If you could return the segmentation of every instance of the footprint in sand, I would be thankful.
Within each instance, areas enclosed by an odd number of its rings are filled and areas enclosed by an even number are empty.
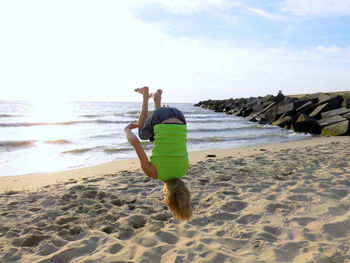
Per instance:
[[[274,249],[274,252],[277,258],[277,261],[280,262],[293,262],[293,259],[299,254],[299,250],[304,246],[300,243],[293,242],[289,242],[285,244],[280,248]]]
[[[329,210],[330,214],[334,216],[341,216],[347,213],[350,209],[350,205],[347,205],[341,204],[335,207],[330,207]],[[1,229],[0,231],[1,233]]]
[[[50,244],[46,243],[41,245],[35,250],[35,254],[42,256],[46,256],[55,252],[59,249],[58,248]]]
[[[220,220],[233,220],[239,217],[238,215],[230,213],[215,213],[210,216],[210,219],[215,220],[213,221]]]
[[[12,248],[10,249],[9,249],[7,253],[1,258],[0,259],[7,263],[7,262],[10,263],[16,262],[22,257],[22,253],[18,250],[20,249]]]
[[[39,263],[43,263],[62,262],[69,262],[76,258],[89,254],[95,251],[99,244],[100,238],[94,236],[87,239],[85,239],[77,243],[75,243],[75,246],[55,253],[53,255],[46,259],[37,262]]]
[[[258,222],[261,217],[260,215],[252,214],[247,214],[249,215],[245,215],[241,217],[236,221],[237,223],[246,225],[247,224],[254,224]]]
[[[118,253],[123,247],[122,245],[118,243],[113,243],[115,244],[112,244],[105,250],[107,253],[114,254]]]
[[[300,195],[291,195],[287,197],[288,200],[295,201],[312,201],[312,198],[308,197],[309,196],[298,194]]]
[[[258,236],[262,239],[272,243],[277,241],[278,240],[278,236],[282,233],[281,228],[272,226],[265,226],[263,229],[264,232],[258,234]]]
[[[146,217],[142,215],[130,215],[130,216],[123,218],[122,217],[119,221],[120,224],[129,226],[135,229],[137,229],[145,226],[145,225],[147,221]]]
[[[12,243],[14,246],[19,247],[34,247],[36,246],[42,241],[49,238],[49,236],[41,234],[26,234],[28,235],[24,235],[24,237],[16,238]]]
[[[174,234],[169,232],[164,231],[160,231],[155,234],[161,241],[162,241],[169,244],[176,244],[178,242],[179,238]]]
[[[336,199],[338,200],[342,199],[347,196],[349,192],[347,190],[341,189],[329,189],[329,194],[328,194],[330,198]]]
[[[221,209],[225,211],[226,212],[236,212],[240,211],[244,209],[248,206],[248,204],[247,202],[239,201],[230,201],[232,202],[228,202],[221,206]]]
[[[147,247],[148,248],[153,247],[159,244],[159,242],[154,236],[154,234],[149,234],[145,236],[143,236],[141,237],[136,239],[137,243],[143,246],[143,247]]]
[[[317,220],[316,218],[308,217],[297,217],[299,218],[294,218],[288,221],[288,223],[291,222],[296,222],[301,226],[307,226],[309,223]]]
[[[270,203],[272,204],[267,205],[266,210],[267,212],[272,214],[277,212],[281,212],[283,214],[289,214],[293,209],[294,208],[286,204],[274,203]]]
[[[340,238],[347,237],[350,235],[350,220],[344,220],[346,221],[341,221],[333,223],[323,225],[323,229],[327,236],[328,241],[329,240],[332,240],[336,238]]]

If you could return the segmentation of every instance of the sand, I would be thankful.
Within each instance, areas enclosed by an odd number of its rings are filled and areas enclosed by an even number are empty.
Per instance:
[[[0,178],[0,262],[153,262],[338,262],[350,262],[350,137],[331,137],[295,142],[274,144],[237,149],[196,152],[190,154],[191,164],[190,171],[184,179],[191,191],[194,218],[186,223],[179,223],[169,212],[162,199],[162,182],[149,179],[137,168],[138,161],[114,162],[100,166],[55,173]],[[205,157],[213,153],[215,158]]]

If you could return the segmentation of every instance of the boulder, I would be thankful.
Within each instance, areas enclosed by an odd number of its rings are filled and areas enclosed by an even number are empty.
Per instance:
[[[329,108],[330,103],[325,103],[320,105],[310,113],[309,116],[313,118],[320,119],[321,117],[321,113],[327,111],[332,110],[332,108]]]
[[[317,104],[321,104],[328,103],[330,108],[333,109],[339,108],[343,100],[342,96],[336,95],[331,96],[327,95],[323,96],[325,97],[320,97],[319,99],[319,103]]]
[[[300,114],[297,120],[293,125],[293,129],[298,132],[306,132],[316,134],[320,134],[321,130],[321,128],[320,126],[314,118],[312,118],[305,114]]]
[[[224,112],[224,108],[226,108],[226,102],[228,101],[224,100],[220,100],[216,101],[212,107],[212,110],[214,110],[214,112]]]
[[[277,107],[277,115],[281,115],[286,113],[289,112],[293,111],[295,107],[293,101],[292,103],[288,103]]]
[[[251,117],[249,120],[249,121],[254,122],[258,122],[257,118],[255,117]]]
[[[253,113],[255,113],[260,111],[264,108],[259,102],[253,106],[252,109],[253,109]]]
[[[275,102],[269,102],[266,107],[265,107],[261,110],[256,113],[255,112],[252,116],[251,114],[252,117],[256,117],[265,112],[270,108],[276,104]]]
[[[308,102],[313,102],[311,103],[316,104],[318,101],[319,93],[315,94],[307,95],[301,98],[296,100],[295,103],[295,107],[298,108],[304,104]]]
[[[346,120],[347,119],[341,116],[337,115],[335,116],[334,116],[327,118],[319,120],[316,122],[322,127],[327,126],[334,123],[341,122]]]
[[[343,101],[341,105],[341,107],[346,108],[348,108],[349,110],[350,106],[350,95],[343,95]]]
[[[260,113],[260,117],[266,120],[267,120],[271,123],[275,121],[276,120],[277,112],[277,106],[275,105],[271,107],[268,110],[261,114]]]
[[[326,118],[331,117],[336,115],[340,115],[350,112],[350,109],[344,108],[338,108],[340,109],[330,110],[332,111],[323,112],[321,115],[323,119]]]
[[[347,113],[341,116],[343,117],[349,120],[350,120],[350,112]]]
[[[226,112],[226,113],[230,115],[231,115],[237,112],[237,110],[235,109],[233,109]]]
[[[243,116],[244,108],[244,106],[243,106],[237,109],[237,116]]]
[[[344,120],[346,121],[343,121],[326,126],[322,129],[321,135],[326,136],[336,136],[349,135],[349,120]]]
[[[269,102],[273,101],[274,97],[273,95],[266,95],[266,96],[259,98],[259,101],[262,103]]]
[[[290,129],[292,126],[294,122],[293,118],[292,117],[287,115],[288,116],[283,116],[279,119],[271,124],[274,124],[272,125],[278,126],[282,128],[285,128]]]
[[[284,101],[286,97],[280,92],[276,97],[274,97],[272,101],[276,102],[276,104],[278,104]]]
[[[252,107],[258,103],[258,99],[255,97],[250,97],[247,101],[245,105],[245,106],[250,107]]]
[[[312,101],[309,101],[307,102],[296,109],[296,112],[299,113],[309,114],[313,109],[314,105]]]
[[[249,116],[252,112],[253,111],[252,108],[245,108],[242,113],[242,116],[245,117]]]
[[[260,118],[259,123],[259,124],[263,125],[267,125],[271,124],[271,121],[267,119],[263,118]]]
[[[249,116],[252,112],[253,111],[252,108],[248,108],[245,106],[244,106],[240,109],[239,110],[237,114],[237,116],[241,116],[244,117]]]

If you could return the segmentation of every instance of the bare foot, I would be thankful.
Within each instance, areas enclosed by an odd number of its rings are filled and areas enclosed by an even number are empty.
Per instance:
[[[146,86],[141,88],[137,88],[136,87],[135,92],[137,92],[141,94],[145,97],[146,95],[146,97],[150,97],[149,90],[150,89]]]
[[[156,92],[151,94],[151,96],[154,100],[156,104],[159,103],[160,105],[161,100],[162,90],[160,89],[159,88]]]

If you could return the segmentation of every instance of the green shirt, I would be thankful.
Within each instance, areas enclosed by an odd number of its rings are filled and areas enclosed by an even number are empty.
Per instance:
[[[154,126],[154,144],[151,155],[150,160],[153,165],[157,168],[158,179],[164,181],[175,178],[180,178],[186,174],[188,170],[189,166],[189,161],[187,151],[186,139],[187,133],[187,129],[186,125],[176,124],[158,124]]]

